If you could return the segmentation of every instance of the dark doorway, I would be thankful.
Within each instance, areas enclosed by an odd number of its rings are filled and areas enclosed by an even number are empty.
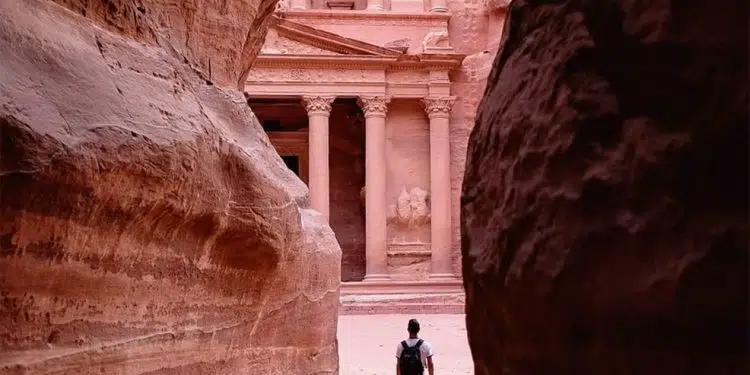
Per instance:
[[[299,169],[299,156],[293,155],[281,155],[282,158],[287,167],[295,173],[298,177],[300,176]]]

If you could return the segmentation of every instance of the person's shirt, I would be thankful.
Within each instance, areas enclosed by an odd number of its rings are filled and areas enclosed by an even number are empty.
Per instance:
[[[431,344],[423,339],[422,338],[423,342],[420,347],[420,356],[424,364],[428,358],[433,356],[433,352]],[[405,340],[409,347],[414,347],[421,338],[410,338]],[[399,341],[396,352],[396,358],[399,359],[403,351],[403,347],[400,341]]]

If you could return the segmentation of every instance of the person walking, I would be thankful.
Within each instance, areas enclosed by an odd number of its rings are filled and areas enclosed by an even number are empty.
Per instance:
[[[396,352],[397,363],[396,370],[396,375],[424,375],[424,368],[427,367],[430,375],[434,375],[434,371],[432,345],[418,336],[420,329],[420,323],[415,319],[410,319],[407,328],[409,335],[408,339],[401,341],[398,346]]]

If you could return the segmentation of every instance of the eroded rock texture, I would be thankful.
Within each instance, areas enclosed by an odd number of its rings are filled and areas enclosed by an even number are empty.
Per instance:
[[[49,0],[60,4],[77,13],[86,17],[92,22],[113,32],[147,43],[157,43],[183,55],[186,61],[204,77],[225,86],[244,88],[247,73],[263,42],[270,16],[276,4],[273,0],[95,0]]]
[[[208,84],[189,59],[156,27],[154,41],[132,39],[130,33],[96,26],[88,19],[51,1],[0,1],[0,262],[0,374],[337,374],[336,323],[341,254],[333,233],[321,216],[307,209],[307,190],[278,157],[239,92]],[[145,22],[153,22],[147,12],[155,2],[143,1],[141,5],[117,1],[118,6],[146,8]],[[192,38],[207,38],[203,30],[193,30]],[[250,17],[242,22],[263,23]]]
[[[746,368],[748,229],[748,119],[747,2],[738,0],[674,2],[660,1],[516,1],[510,6],[509,19],[470,141],[462,198],[463,271],[466,290],[468,333],[478,375],[585,374],[608,375],[743,374]]]

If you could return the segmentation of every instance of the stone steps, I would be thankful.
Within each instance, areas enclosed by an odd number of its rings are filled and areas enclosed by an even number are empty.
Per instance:
[[[350,304],[348,305],[342,304],[339,309],[339,315],[364,315],[387,314],[413,314],[417,315],[428,314],[464,314],[464,304],[439,304],[432,303],[428,304],[418,303],[403,303],[401,304]]]
[[[428,281],[389,281],[367,282],[341,282],[341,295],[363,295],[370,294],[387,295],[408,294],[444,294],[463,293],[463,284],[459,278],[454,280]]]
[[[341,295],[340,302],[339,315],[384,314],[463,314],[465,299],[463,293],[452,293],[438,294],[375,294],[353,295]]]

